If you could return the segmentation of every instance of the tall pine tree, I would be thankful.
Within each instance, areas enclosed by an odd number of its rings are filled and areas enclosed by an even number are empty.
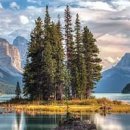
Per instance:
[[[86,97],[88,98],[90,95],[94,87],[94,86],[96,83],[101,77],[101,73],[100,73],[102,68],[100,64],[101,60],[98,56],[99,52],[99,50],[96,44],[95,45],[96,40],[94,39],[93,35],[89,30],[87,26],[85,27],[84,27],[82,43],[83,42],[84,49],[84,53],[86,68],[86,72],[87,76],[86,79]]]
[[[63,37],[62,38],[61,27],[60,20],[57,21],[59,22],[55,25],[54,23],[53,26],[53,30],[52,32],[53,36],[52,34],[53,38],[53,45],[54,43],[53,47],[54,51],[53,50],[54,54],[53,57],[55,61],[55,77],[54,81],[55,91],[55,97],[57,100],[61,100],[62,98],[63,92],[64,76],[64,66],[65,68],[64,61],[64,51],[62,43]]]
[[[60,21],[59,19],[58,23],[51,22],[51,20],[48,9],[48,6],[46,6],[44,25],[40,17],[35,21],[35,27],[31,34],[31,38],[29,44],[27,59],[27,62],[24,71],[23,79],[24,85],[24,95],[28,96],[32,100],[48,100],[53,94],[56,100],[62,100],[63,90],[68,99],[69,96],[70,98],[71,92],[73,97],[79,98],[81,99],[89,96],[94,86],[101,76],[100,72],[101,68],[100,64],[101,60],[98,56],[99,51],[95,43],[97,41],[93,37],[93,35],[86,26],[81,37],[81,27],[78,13],[76,16],[75,27],[75,43],[73,40],[73,33],[71,17],[69,6],[66,7],[65,14],[65,32],[66,54],[66,59],[65,56],[64,51],[62,43],[63,39],[62,34]],[[67,61],[67,64],[64,62]]]
[[[75,48],[76,46],[75,51],[76,49],[75,58],[75,81],[76,93],[76,97],[81,99],[85,97],[86,80],[86,71],[85,60],[83,54],[83,46],[81,36],[81,27],[78,13],[76,16],[75,27]]]
[[[23,83],[24,81],[24,94],[29,96],[32,100],[35,99],[39,99],[37,100],[41,99],[42,95],[41,90],[41,83],[40,79],[41,73],[40,74],[41,70],[41,61],[42,57],[41,52],[42,51],[41,48],[42,43],[43,39],[43,24],[41,18],[39,17],[35,22],[35,27],[31,34],[31,39],[29,45],[28,52],[28,56],[27,63],[25,67],[24,76]]]
[[[18,81],[17,83],[15,92],[16,96],[16,99],[20,99],[21,95],[21,89]]]
[[[73,36],[72,31],[73,33],[72,24],[71,15],[69,6],[67,4],[65,11],[65,40],[66,44],[67,58],[67,67],[71,77],[71,87],[72,95],[74,98],[76,93],[75,84],[75,74],[73,69],[74,67],[74,52],[75,54],[74,50],[75,51],[74,47]]]
[[[43,98],[44,100],[48,100],[51,95],[53,94],[54,86],[53,87],[54,83],[54,78],[55,66],[55,62],[53,58],[53,52],[52,37],[51,32],[52,34],[52,27],[49,13],[48,8],[48,6],[46,6],[46,10],[44,22],[44,34],[43,47],[44,47],[42,51],[42,78],[41,77],[42,81],[42,87],[43,85],[42,90]]]

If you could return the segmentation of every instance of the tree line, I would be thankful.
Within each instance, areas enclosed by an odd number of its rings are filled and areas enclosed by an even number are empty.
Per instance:
[[[52,21],[49,12],[48,6],[46,6],[44,21],[39,16],[35,21],[35,27],[32,32],[31,32],[26,64],[24,70],[23,78],[24,86],[23,92],[25,96],[27,96],[32,100],[48,100],[52,98],[56,100],[61,100],[64,94],[69,99],[73,98],[77,98],[81,99],[89,97],[96,83],[101,77],[101,68],[102,68],[100,64],[101,60],[98,56],[99,54],[99,50],[96,44],[96,40],[91,32],[87,26],[81,27],[80,19],[77,13],[76,18],[74,25],[72,22],[72,18],[69,6],[66,7],[64,14],[64,28],[61,24],[60,18],[59,16],[57,22]]]

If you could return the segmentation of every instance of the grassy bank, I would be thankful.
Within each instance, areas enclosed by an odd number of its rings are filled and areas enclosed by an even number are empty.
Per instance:
[[[77,100],[70,100],[66,102],[65,100],[61,101],[47,101],[49,102],[41,101],[42,102],[33,101],[33,102],[25,100],[17,101],[15,101],[13,100],[7,103],[2,103],[1,106],[2,107],[9,110],[10,111],[22,112],[23,110],[25,113],[34,114],[53,113],[66,113],[67,109],[67,103],[68,105],[68,111],[72,113],[78,113],[83,112],[81,113],[92,112],[111,112],[115,113],[122,112],[130,112],[130,104],[123,103],[119,101],[112,101],[105,98],[100,98],[102,99],[95,99]],[[111,108],[109,110],[105,109],[105,110],[100,109],[105,106],[107,109],[107,107]]]

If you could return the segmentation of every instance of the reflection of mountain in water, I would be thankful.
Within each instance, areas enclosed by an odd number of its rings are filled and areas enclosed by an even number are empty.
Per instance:
[[[15,119],[12,127],[12,130],[25,130],[25,118],[23,113],[19,114],[21,113],[16,113]]]
[[[118,117],[116,118],[112,117],[112,114],[110,117],[109,115],[105,117],[98,114],[95,114],[94,117],[94,121],[96,125],[99,130],[124,130],[121,124],[118,119]]]

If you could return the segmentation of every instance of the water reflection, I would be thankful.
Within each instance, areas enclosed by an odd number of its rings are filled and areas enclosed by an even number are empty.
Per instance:
[[[95,114],[94,117],[94,121],[97,127],[97,129],[102,130],[124,130],[119,121],[115,119],[110,116],[111,117],[104,116],[98,115],[100,114]]]
[[[12,128],[12,130],[24,130],[25,126],[26,122],[25,124],[25,118],[24,113],[16,113],[14,121]]]
[[[16,113],[15,118],[13,122],[13,125],[12,130],[48,130],[55,129],[57,126],[59,121],[62,120],[63,116],[61,115],[34,115],[36,116],[32,115],[25,114],[21,113],[23,114],[17,114]]]
[[[22,113],[14,114],[16,113],[10,113],[8,114],[1,114],[0,117],[0,130],[54,130],[58,125],[59,121],[66,117],[63,115],[30,115]],[[103,116],[99,114],[91,114],[82,115],[82,114],[80,115],[82,120],[89,120],[95,123],[97,127],[97,130],[128,130],[130,129],[130,125],[129,123],[130,119],[130,115],[128,114],[116,114]]]

